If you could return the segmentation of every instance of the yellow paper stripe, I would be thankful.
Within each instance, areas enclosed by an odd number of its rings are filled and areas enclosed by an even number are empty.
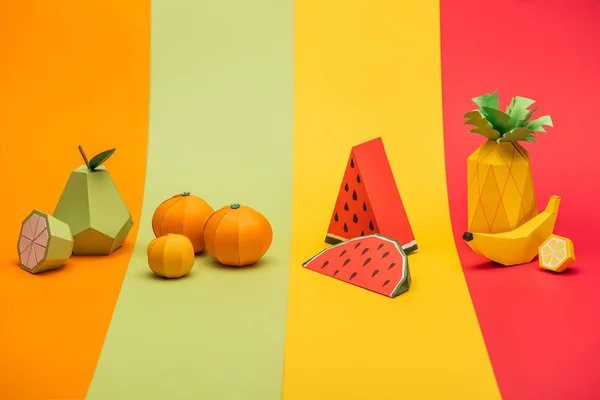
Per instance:
[[[379,0],[366,2],[304,0],[296,3],[295,72],[295,145],[292,250],[283,399],[287,400],[384,399],[499,399],[499,393],[452,238],[446,191],[443,141],[438,0],[404,2]],[[413,280],[410,291],[393,300],[302,268],[301,263],[325,247],[324,238],[351,146],[381,135],[420,248],[419,252],[409,257]]]

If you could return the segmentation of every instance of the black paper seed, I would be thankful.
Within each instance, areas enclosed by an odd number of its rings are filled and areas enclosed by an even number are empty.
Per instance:
[[[339,221],[339,217],[337,213],[337,211],[334,215],[334,221],[338,222]]]
[[[353,272],[350,277],[350,281],[351,280],[357,275],[357,272]]]
[[[362,207],[365,212],[367,211],[367,206],[365,202],[363,202],[363,207]]]
[[[361,181],[360,175],[357,175],[356,179],[359,184]]]
[[[372,232],[374,229],[374,225],[372,221],[370,221],[369,224],[369,228]]]
[[[385,245],[383,243],[379,244],[379,245],[377,249],[378,250],[379,250]]]
[[[346,232],[348,232],[348,227],[346,223],[344,223],[343,228],[344,232],[348,233]]]
[[[389,252],[385,252],[382,256],[382,258],[383,258],[387,257],[390,253]]]
[[[349,258],[345,260],[343,264],[343,266],[345,266],[352,260]]]
[[[386,287],[385,286],[390,283],[390,280],[386,280],[383,284],[382,287]]]
[[[347,203],[345,203],[344,206],[344,210],[347,211],[349,210],[349,207]]]
[[[397,263],[391,263],[389,267],[388,266],[388,270],[392,269],[396,264]]]
[[[357,195],[356,191],[353,191],[353,195],[352,196],[353,200],[357,201],[355,200],[357,200]]]
[[[371,258],[367,258],[364,262],[362,266],[363,267],[364,267],[372,260]]]
[[[347,251],[348,250],[343,250],[341,254],[340,253],[339,257],[342,257]]]
[[[354,162],[352,158],[350,161],[350,164],[351,168],[354,168]]]
[[[375,270],[374,272],[373,270],[372,277],[372,278],[376,276],[379,272],[379,270]]]
[[[364,236],[364,231],[361,231],[361,232],[360,236]]]
[[[349,191],[349,187],[347,183],[346,183],[344,187],[344,189],[347,193]]]
[[[354,249],[358,248],[361,244],[361,243],[362,242],[358,241],[355,246]]]
[[[354,223],[358,223],[358,218],[356,214],[354,214],[353,217],[353,221]]]
[[[333,275],[334,277],[338,274],[339,270],[336,270]]]
[[[361,255],[363,255],[370,249],[368,247],[366,248],[362,251]]]
[[[322,266],[321,269],[325,268],[329,263],[329,261],[325,261]]]

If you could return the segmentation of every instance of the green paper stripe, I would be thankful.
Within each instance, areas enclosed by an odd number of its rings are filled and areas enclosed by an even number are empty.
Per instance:
[[[154,1],[152,5],[150,116],[147,175],[141,221],[134,221],[140,229],[134,251],[87,399],[92,400],[170,399],[243,400],[275,400],[281,397],[290,245],[293,117],[293,0],[217,1],[195,0]],[[238,201],[264,214],[272,224],[274,235],[272,248],[256,267],[234,269],[219,267],[206,256],[198,256],[192,274],[179,280],[162,280],[154,277],[147,265],[146,249],[153,236],[151,225],[152,213],[161,202],[181,192],[182,188],[205,199],[215,209]]]

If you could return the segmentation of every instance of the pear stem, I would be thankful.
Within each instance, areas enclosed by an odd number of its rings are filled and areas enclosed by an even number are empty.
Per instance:
[[[85,163],[88,168],[89,169],[91,170],[89,163],[89,162],[83,149],[81,145],[79,145],[78,148]]]

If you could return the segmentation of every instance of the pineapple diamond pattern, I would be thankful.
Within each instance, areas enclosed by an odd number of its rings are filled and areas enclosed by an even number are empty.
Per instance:
[[[476,232],[496,233],[509,231],[514,229],[535,216],[538,212],[528,153],[520,144],[509,142],[497,143],[493,141],[487,141],[468,158],[468,176],[469,180],[468,199],[469,231]]]

